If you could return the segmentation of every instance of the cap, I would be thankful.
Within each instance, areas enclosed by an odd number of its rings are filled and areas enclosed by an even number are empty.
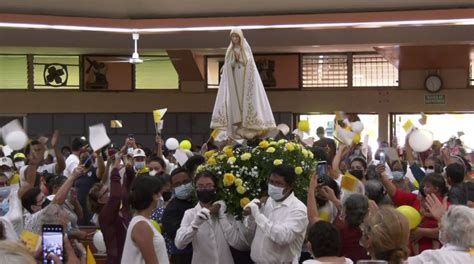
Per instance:
[[[16,153],[13,158],[14,160],[19,159],[26,159],[26,158],[25,154],[24,154],[20,152],[18,153]]]
[[[7,166],[11,168],[12,166],[13,168],[13,163],[11,159],[7,157],[1,157],[0,160],[0,166]]]
[[[134,148],[133,154],[133,158],[138,157],[146,157],[145,153],[142,149],[138,148],[136,148],[135,150]]]

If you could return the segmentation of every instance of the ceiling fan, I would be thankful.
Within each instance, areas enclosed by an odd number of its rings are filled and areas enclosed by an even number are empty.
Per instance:
[[[134,41],[134,51],[131,57],[118,57],[117,56],[118,60],[107,60],[101,61],[99,62],[108,63],[122,63],[139,64],[143,63],[145,61],[162,61],[179,60],[176,58],[170,58],[166,55],[152,56],[154,58],[143,58],[145,59],[140,58],[138,51],[138,45],[139,35],[138,33],[134,33],[132,34],[132,38]]]

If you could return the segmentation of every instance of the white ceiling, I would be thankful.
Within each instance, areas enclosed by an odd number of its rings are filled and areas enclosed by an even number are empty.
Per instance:
[[[375,11],[410,10],[421,10],[474,7],[474,0],[99,0],[23,0],[19,1],[0,1],[0,13],[47,15],[86,17],[123,18],[138,19],[172,17],[207,17],[230,16],[263,15],[315,13],[350,12]]]

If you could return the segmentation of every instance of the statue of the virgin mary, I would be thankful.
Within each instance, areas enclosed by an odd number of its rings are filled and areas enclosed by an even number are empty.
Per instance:
[[[231,42],[227,50],[223,67],[219,87],[211,121],[211,128],[218,128],[227,131],[227,135],[231,137],[241,137],[249,139],[259,135],[263,135],[271,129],[276,127],[272,111],[262,82],[253,57],[252,51],[243,34],[242,30],[238,29],[233,29],[230,34]]]

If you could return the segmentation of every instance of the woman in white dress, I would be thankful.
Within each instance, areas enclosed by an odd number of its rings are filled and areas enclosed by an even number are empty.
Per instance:
[[[168,264],[169,262],[164,238],[151,223],[150,219],[152,212],[157,206],[160,199],[162,186],[160,181],[157,177],[153,177],[148,175],[144,175],[136,178],[133,182],[129,198],[132,208],[136,210],[135,216],[132,219],[127,230],[126,238],[121,263],[126,264],[132,263],[137,264]]]
[[[227,50],[216,100],[211,121],[211,128],[218,128],[227,131],[227,135],[232,136],[240,136],[246,138],[251,138],[262,134],[275,127],[275,123],[272,111],[262,82],[254,60],[252,52],[250,47],[243,35],[242,29],[233,29],[230,34],[231,42]]]

